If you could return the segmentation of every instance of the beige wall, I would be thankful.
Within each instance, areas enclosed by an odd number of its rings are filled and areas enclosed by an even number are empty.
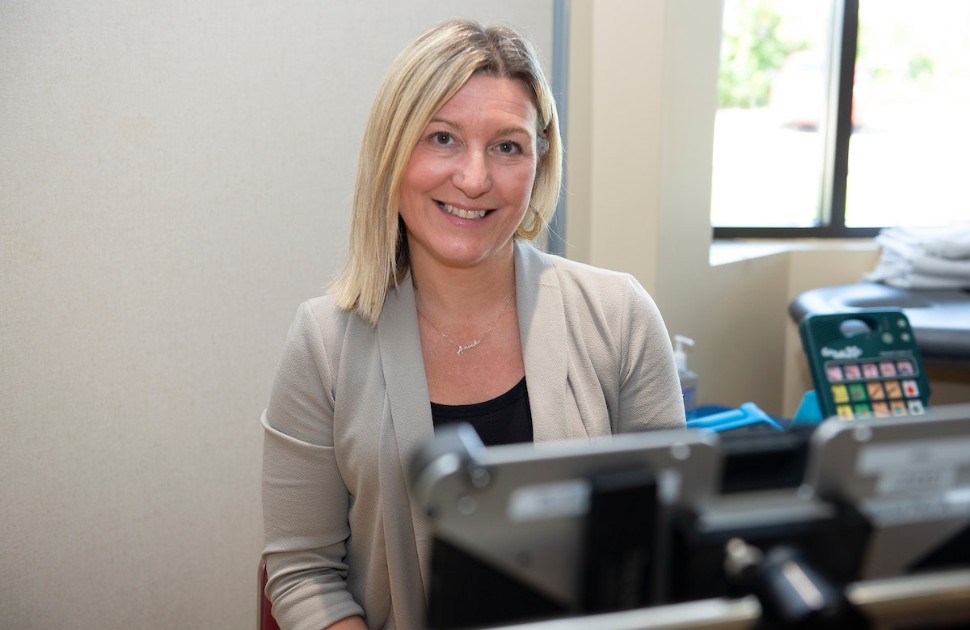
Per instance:
[[[671,333],[686,334],[697,342],[689,363],[700,375],[700,401],[733,404],[755,399],[767,409],[780,404],[781,377],[779,367],[766,365],[763,358],[782,346],[785,321],[781,295],[786,291],[787,267],[762,258],[714,268],[708,263],[711,235],[709,220],[710,177],[720,28],[719,0],[574,0],[571,39],[570,105],[577,100],[583,109],[570,108],[567,189],[567,254],[581,260],[634,273],[657,300]],[[777,295],[779,306],[775,312],[750,307]]]
[[[567,173],[567,255],[586,262],[633,272],[656,298],[671,334],[686,334],[698,342],[690,354],[690,366],[700,374],[699,402],[734,406],[751,400],[770,413],[792,416],[804,392],[812,386],[794,324],[788,316],[788,304],[798,293],[812,288],[856,281],[876,264],[878,250],[868,243],[797,243],[792,251],[712,266],[709,214],[712,149],[721,12],[721,0],[572,0]],[[934,403],[970,401],[970,374],[953,368],[931,370]]]
[[[0,3],[0,463],[0,626],[7,628],[196,628],[202,630],[251,628],[255,626],[256,564],[262,538],[259,499],[261,432],[258,422],[285,333],[299,300],[320,293],[342,255],[357,145],[370,100],[385,68],[405,42],[438,20],[458,15],[521,25],[551,60],[552,1],[354,1],[94,0],[76,3],[44,0]]]

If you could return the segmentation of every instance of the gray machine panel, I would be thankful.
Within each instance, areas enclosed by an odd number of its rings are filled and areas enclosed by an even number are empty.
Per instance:
[[[941,544],[970,526],[970,403],[935,407],[922,416],[850,421],[826,420],[814,433],[806,469],[805,482],[817,495],[837,498],[854,504],[872,523],[874,530],[862,572],[862,579],[882,578],[908,573]]]
[[[569,608],[577,594],[579,557],[584,521],[589,505],[590,477],[604,472],[646,467],[656,477],[659,508],[663,512],[677,505],[705,500],[715,494],[722,464],[717,435],[710,431],[674,430],[617,435],[610,438],[513,445],[486,448],[474,445],[449,449],[436,444],[436,452],[417,456],[411,480],[420,504],[433,518],[436,537],[467,550]],[[662,558],[665,550],[662,539],[657,541],[656,558]],[[658,514],[662,523],[666,516]]]
[[[484,448],[473,431],[438,436],[412,459],[411,486],[421,507],[431,516],[435,537],[469,551],[571,609],[581,582],[583,529],[590,513],[590,480],[605,472],[634,468],[649,469],[656,479],[657,522],[691,510],[698,515],[697,527],[731,530],[724,521],[736,520],[739,531],[754,525],[772,525],[786,545],[786,518],[794,527],[817,520],[810,511],[849,505],[869,523],[860,572],[844,590],[848,600],[881,628],[912,628],[931,621],[947,628],[970,622],[970,565],[967,541],[970,534],[970,404],[932,407],[922,416],[852,421],[826,420],[812,433],[802,486],[784,490],[722,494],[720,481],[727,468],[717,433],[691,430],[622,435],[609,439]],[[757,627],[765,613],[750,594],[739,599],[713,598],[597,614],[580,613],[547,621],[521,622],[521,629],[556,630],[591,627],[625,630]],[[656,597],[673,580],[659,572],[667,560],[682,562],[664,526],[655,533]]]

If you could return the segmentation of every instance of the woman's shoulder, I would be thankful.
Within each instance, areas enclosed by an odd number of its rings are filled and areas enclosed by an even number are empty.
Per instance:
[[[596,266],[548,253],[538,252],[548,267],[553,273],[561,291],[565,294],[578,292],[588,296],[598,295],[606,299],[610,296],[628,298],[630,294],[647,294],[633,275],[629,273]]]
[[[339,322],[345,324],[350,314],[336,305],[336,301],[329,295],[325,294],[306,299],[297,306],[294,325],[300,325],[304,326],[313,325],[317,327],[329,326]]]
[[[344,337],[348,335],[357,335],[373,329],[354,311],[345,309],[339,306],[334,298],[327,294],[307,299],[298,306],[296,315],[292,325],[291,334],[296,333],[319,338],[327,347],[340,346]]]
[[[567,319],[576,318],[575,324],[582,326],[590,325],[591,320],[600,321],[594,325],[610,327],[617,325],[625,326],[627,322],[637,321],[644,325],[647,321],[659,321],[660,317],[655,301],[634,276],[629,273],[596,266],[540,251],[532,261],[542,263],[534,266],[543,268],[537,279],[539,285],[554,285],[559,302],[563,306]]]
[[[521,243],[519,250],[519,262],[524,264],[526,268],[541,276],[552,272],[555,276],[568,282],[609,282],[624,283],[634,278],[631,274],[595,266],[567,258],[563,256],[546,252],[531,243]]]
[[[573,279],[578,282],[609,282],[624,283],[629,281],[634,277],[628,273],[596,266],[551,254],[546,254],[560,277],[565,277]]]
[[[350,312],[338,306],[335,299],[329,294],[324,294],[306,299],[300,306],[300,310],[305,309],[315,317],[313,318],[331,320],[334,318],[344,320],[349,316]]]

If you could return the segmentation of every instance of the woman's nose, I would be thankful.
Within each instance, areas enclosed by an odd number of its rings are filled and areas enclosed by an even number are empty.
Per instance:
[[[491,186],[491,176],[487,159],[483,151],[469,151],[464,154],[464,158],[458,166],[453,180],[456,187],[471,199],[477,197],[488,191]]]

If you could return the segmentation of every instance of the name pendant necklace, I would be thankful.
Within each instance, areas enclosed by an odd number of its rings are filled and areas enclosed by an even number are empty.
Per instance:
[[[484,332],[477,338],[466,344],[460,344],[443,332],[418,308],[418,314],[441,336],[457,348],[457,356],[461,357],[465,351],[477,347],[489,334],[507,310],[516,295],[514,290],[511,295],[499,313]]]

